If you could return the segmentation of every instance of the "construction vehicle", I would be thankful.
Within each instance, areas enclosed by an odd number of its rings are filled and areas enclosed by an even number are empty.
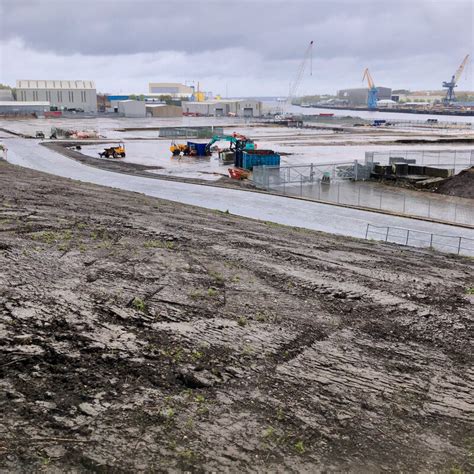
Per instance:
[[[170,148],[171,153],[172,151],[173,156],[177,156],[181,155],[181,153],[184,155],[189,155],[189,146],[186,144],[178,144],[174,141],[172,141]]]
[[[40,139],[44,139],[45,137],[45,135],[43,131],[36,131],[35,137]]]
[[[118,146],[108,147],[110,148],[104,148],[104,152],[99,152],[99,156],[101,157],[110,158],[117,158],[122,157],[122,158],[126,156],[125,147],[123,142],[120,142]]]
[[[230,150],[234,152],[241,152],[245,150],[251,150],[255,149],[255,144],[252,140],[241,134],[234,133],[231,135],[214,135],[211,139],[206,146],[206,149],[210,154],[212,145],[217,142],[221,141],[225,141],[230,142]]]
[[[457,87],[457,83],[461,76],[467,63],[469,58],[469,54],[467,54],[459,67],[456,72],[452,77],[450,81],[444,81],[441,87],[447,88],[446,97],[442,100],[446,104],[457,101],[456,100],[454,88]]]
[[[375,85],[368,68],[366,68],[364,72],[364,74],[362,80],[363,82],[366,78],[367,79],[368,87],[368,96],[367,105],[370,110],[373,110],[377,108],[378,93],[378,89],[375,86]]]

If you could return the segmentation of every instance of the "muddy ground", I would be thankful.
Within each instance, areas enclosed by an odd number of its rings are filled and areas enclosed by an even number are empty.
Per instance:
[[[450,178],[443,182],[436,188],[436,192],[439,193],[453,196],[457,196],[474,199],[474,167],[470,168],[462,171],[458,174]]]
[[[0,472],[135,472],[145,471],[168,472],[472,472],[474,441],[473,309],[474,265],[472,259],[346,238],[270,224],[68,180],[0,163]]]

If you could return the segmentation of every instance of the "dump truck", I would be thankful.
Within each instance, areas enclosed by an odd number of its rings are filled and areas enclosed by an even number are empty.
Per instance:
[[[106,148],[105,147],[103,152],[99,152],[99,156],[101,157],[110,158],[117,158],[122,157],[122,158],[126,156],[125,147],[123,142],[120,142],[119,145],[111,147]]]

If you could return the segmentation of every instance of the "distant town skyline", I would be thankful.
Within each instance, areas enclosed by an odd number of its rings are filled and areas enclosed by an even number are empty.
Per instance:
[[[147,92],[149,82],[199,82],[201,89],[226,96],[286,96],[310,40],[315,42],[311,74],[306,69],[298,94],[335,94],[340,88],[363,87],[362,72],[368,66],[377,85],[414,90],[441,90],[441,83],[451,78],[466,54],[471,54],[471,60],[459,83],[458,90],[473,90],[472,58],[473,54],[473,2],[469,0],[436,1],[432,0],[365,0],[355,3],[348,0],[322,1],[237,1],[220,2],[216,0],[186,1],[116,0],[0,0],[0,82],[14,86],[17,79],[88,79],[96,81],[97,91],[115,93]]]

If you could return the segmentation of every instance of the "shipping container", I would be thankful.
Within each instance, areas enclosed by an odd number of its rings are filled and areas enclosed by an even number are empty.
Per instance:
[[[244,151],[242,157],[242,163],[240,167],[251,170],[255,166],[280,166],[280,155],[271,150],[253,150],[249,151]],[[236,163],[237,167],[240,165]]]

